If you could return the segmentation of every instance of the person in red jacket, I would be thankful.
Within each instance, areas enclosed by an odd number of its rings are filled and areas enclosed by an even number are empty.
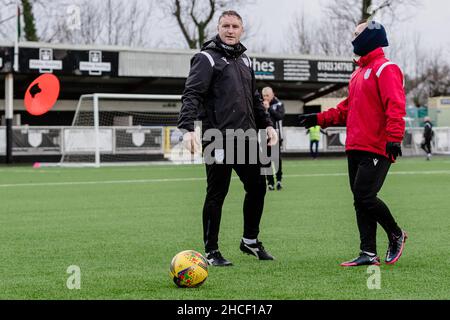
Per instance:
[[[377,222],[381,225],[387,234],[389,242],[385,263],[390,264],[395,264],[402,254],[407,236],[406,232],[399,227],[386,204],[377,197],[386,177],[391,164],[401,155],[401,143],[404,137],[406,106],[402,72],[398,66],[386,58],[382,48],[388,46],[386,31],[382,25],[374,21],[362,21],[355,29],[353,43],[356,63],[359,67],[352,75],[350,80],[348,97],[336,107],[320,113],[300,116],[300,125],[308,128],[319,124],[323,128],[339,125],[346,125],[347,130],[346,147],[350,185],[353,195],[358,227],[360,235],[360,253],[358,257],[350,261],[344,262],[340,266],[380,265],[380,259],[377,255],[376,242]]]

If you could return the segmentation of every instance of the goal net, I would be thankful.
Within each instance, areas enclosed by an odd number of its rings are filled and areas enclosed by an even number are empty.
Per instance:
[[[111,164],[117,165],[126,164],[138,164],[166,159],[173,160],[174,156],[180,160],[190,160],[180,147],[182,135],[176,127],[181,100],[181,95],[145,95],[123,94],[111,94],[95,93],[97,94],[82,95],[78,102],[72,125],[64,129],[62,135],[62,156],[60,166],[101,166]],[[177,154],[176,145],[182,154]]]

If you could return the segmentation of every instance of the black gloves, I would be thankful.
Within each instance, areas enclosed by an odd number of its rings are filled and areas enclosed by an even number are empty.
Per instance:
[[[308,129],[309,128],[317,125],[317,114],[305,114],[299,116],[300,126],[304,127]]]
[[[386,152],[390,160],[391,159],[396,160],[396,159],[398,156],[402,156],[401,145],[401,143],[397,142],[387,142],[386,147]]]

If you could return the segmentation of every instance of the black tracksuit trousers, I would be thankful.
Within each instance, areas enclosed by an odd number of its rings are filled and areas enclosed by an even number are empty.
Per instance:
[[[431,154],[432,150],[431,149],[431,138],[427,139],[427,137],[424,141],[424,142],[421,143],[421,147],[427,154]]]
[[[261,174],[261,165],[258,160],[258,164],[249,164],[246,158],[246,164],[206,164],[207,184],[207,192],[203,209],[203,232],[205,248],[205,252],[218,249],[218,239],[223,203],[228,192],[232,174],[232,170],[234,170],[243,184],[245,191],[245,197],[243,205],[244,227],[243,237],[250,239],[257,239],[259,232],[259,227],[264,205],[264,200],[266,192],[266,185],[265,176]]]
[[[389,209],[384,202],[377,197],[377,195],[381,188],[384,182],[390,167],[391,163],[388,159],[380,155],[361,151],[347,151],[348,161],[348,166],[350,185],[354,198],[354,206],[356,211],[357,223],[360,235],[360,250],[376,254],[376,239],[377,223],[380,224],[387,234],[389,239],[392,239],[392,235],[397,235],[401,234],[401,230],[397,224]]]

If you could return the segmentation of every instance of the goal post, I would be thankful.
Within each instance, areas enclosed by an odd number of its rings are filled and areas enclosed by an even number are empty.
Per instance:
[[[87,166],[98,167],[110,164],[118,165],[146,163],[157,160],[165,160],[164,156],[171,149],[167,142],[171,140],[166,134],[171,134],[176,127],[181,101],[181,95],[143,94],[121,94],[95,93],[80,96],[71,126],[64,129],[61,138],[61,145],[62,155],[59,166]]]

